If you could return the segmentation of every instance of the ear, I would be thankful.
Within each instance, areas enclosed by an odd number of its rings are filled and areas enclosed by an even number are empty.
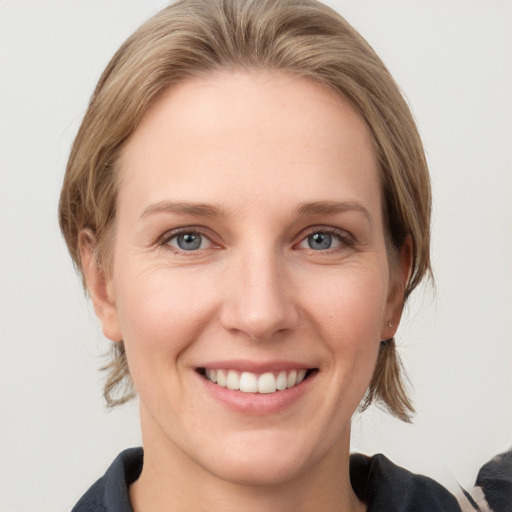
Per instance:
[[[412,240],[408,234],[399,252],[396,267],[391,269],[390,287],[383,324],[381,332],[381,340],[386,340],[392,338],[395,334],[399,325],[404,305],[404,299],[405,291],[411,275],[412,267]]]
[[[117,311],[114,294],[112,288],[111,279],[107,277],[103,268],[101,268],[96,255],[96,238],[92,231],[86,229],[79,232],[79,250],[81,258],[82,266],[87,288],[93,304],[95,312],[102,325],[102,329],[105,336],[112,341],[116,342],[122,340],[122,336]]]

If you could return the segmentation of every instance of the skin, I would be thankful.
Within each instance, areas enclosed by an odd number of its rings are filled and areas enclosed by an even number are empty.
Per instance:
[[[91,235],[83,232],[81,250],[89,290],[105,335],[113,341],[124,340],[131,374],[139,395],[145,460],[142,475],[129,489],[134,511],[193,510],[353,511],[366,509],[351,490],[348,471],[350,420],[368,386],[375,366],[380,341],[392,337],[400,320],[403,287],[409,275],[410,253],[407,243],[400,254],[398,267],[390,272],[381,209],[381,190],[375,154],[367,127],[347,102],[312,81],[274,72],[221,72],[175,85],[151,107],[128,142],[121,158],[116,232],[109,275],[96,266]],[[279,408],[241,411],[218,400],[213,385],[197,372],[197,368],[226,361],[262,366],[285,361],[316,369],[295,399]],[[202,238],[197,250],[181,251],[176,234],[178,228]],[[331,234],[332,245],[322,250],[310,246],[312,233]],[[190,210],[191,202],[209,206]]]

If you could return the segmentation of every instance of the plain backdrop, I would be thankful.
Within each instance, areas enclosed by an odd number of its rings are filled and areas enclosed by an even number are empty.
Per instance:
[[[411,470],[433,476],[455,492],[458,483],[471,487],[479,467],[490,457],[512,445],[512,12],[510,0],[333,0],[328,3],[338,10],[367,38],[391,70],[410,103],[422,134],[430,165],[434,189],[433,252],[437,289],[427,288],[416,294],[399,330],[398,343],[414,389],[417,414],[413,425],[406,425],[374,409],[353,418],[353,449],[367,453],[381,452]],[[56,214],[59,191],[69,150],[95,84],[113,52],[138,25],[167,2],[155,0],[0,0],[0,222],[0,285],[1,485],[0,508],[1,512],[68,511],[88,486],[101,475],[119,450],[140,444],[137,402],[108,413],[102,402],[101,355],[107,347],[59,233]]]

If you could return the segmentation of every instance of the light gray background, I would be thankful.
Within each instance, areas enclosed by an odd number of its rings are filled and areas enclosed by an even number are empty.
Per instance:
[[[435,198],[433,253],[438,292],[418,293],[397,335],[414,390],[418,413],[413,426],[403,424],[373,409],[354,419],[353,448],[367,453],[382,452],[410,469],[433,476],[455,491],[457,482],[470,487],[481,463],[512,444],[512,181],[512,3],[508,0],[336,0],[329,1],[367,38],[388,65],[411,104],[423,136],[431,168]],[[106,345],[67,254],[58,229],[56,213],[59,190],[70,146],[98,76],[117,47],[141,22],[167,2],[160,0],[0,0],[0,172],[0,259],[1,511],[12,512],[68,510],[122,448],[140,444],[137,403],[106,413],[101,400],[101,375],[96,371]]]

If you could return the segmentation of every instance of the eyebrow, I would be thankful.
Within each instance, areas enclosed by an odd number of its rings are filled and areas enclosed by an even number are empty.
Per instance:
[[[300,203],[296,209],[296,213],[301,216],[332,215],[351,211],[362,212],[364,215],[373,227],[374,221],[368,210],[360,203],[356,201],[317,201],[313,202]]]
[[[157,213],[166,213],[182,215],[187,215],[201,217],[226,217],[227,215],[223,208],[217,205],[213,204],[190,202],[163,201],[151,205],[143,211],[140,217],[142,219],[150,215]]]
[[[150,215],[158,213],[165,213],[203,217],[227,217],[227,213],[221,206],[208,203],[188,202],[162,201],[151,205],[144,210],[140,218],[142,219]],[[373,218],[365,207],[360,203],[356,201],[315,201],[300,203],[295,210],[295,213],[300,216],[334,215],[345,212],[354,211],[363,213],[373,227]]]

